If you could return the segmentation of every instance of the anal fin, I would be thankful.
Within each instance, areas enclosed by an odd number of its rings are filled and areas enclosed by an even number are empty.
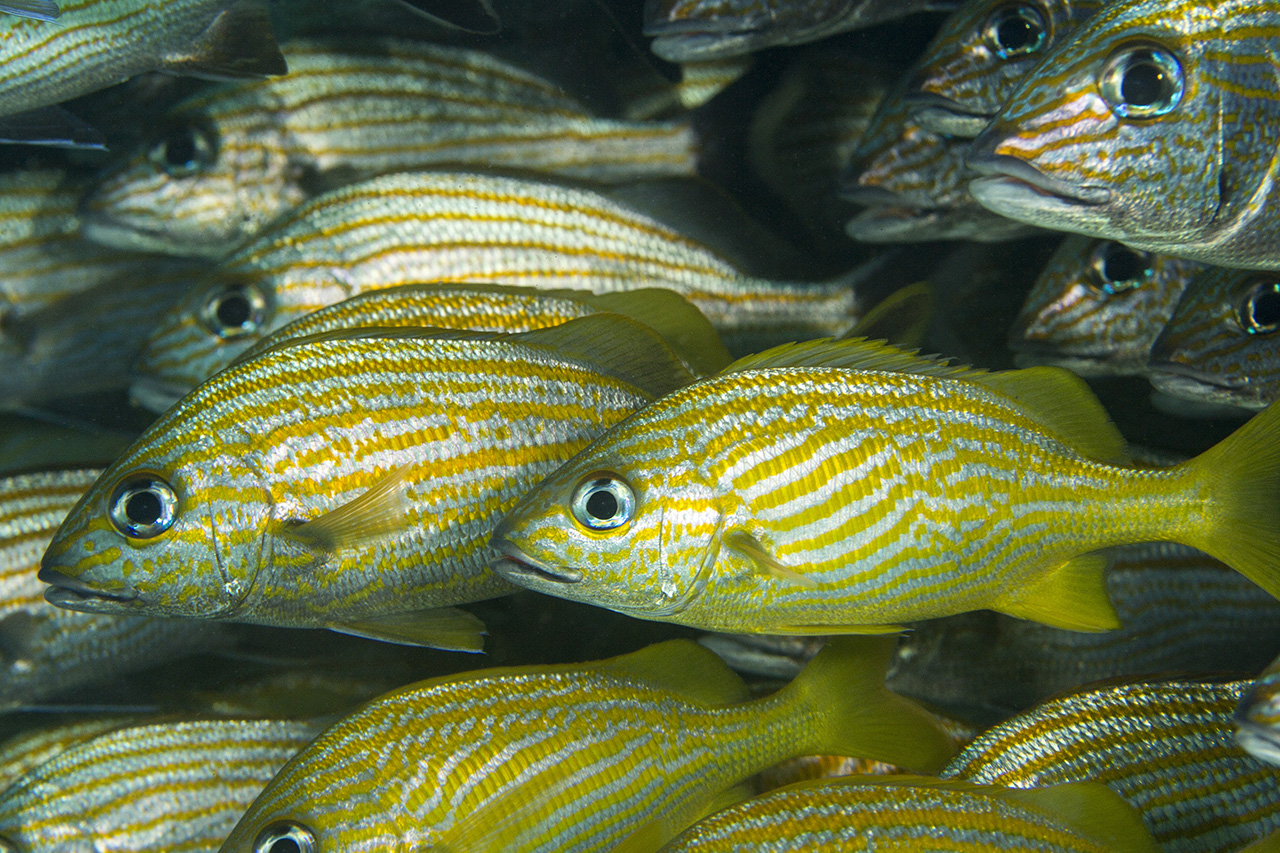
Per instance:
[[[1105,583],[1105,575],[1109,562],[1106,556],[1099,554],[1085,554],[1062,564],[1034,585],[1020,590],[1016,598],[1000,598],[991,609],[1019,618],[1032,620],[1053,627],[1069,630],[1092,632],[1113,630],[1122,626],[1108,594]]]
[[[479,618],[458,608],[438,608],[426,610],[403,612],[326,625],[330,630],[376,640],[403,645],[414,645],[447,650],[479,653],[483,651],[485,625]]]

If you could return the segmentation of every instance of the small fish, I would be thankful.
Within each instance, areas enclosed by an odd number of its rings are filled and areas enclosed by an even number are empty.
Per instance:
[[[1272,409],[1194,460],[1165,469],[1134,467],[1116,428],[1083,382],[1068,371],[1048,367],[993,373],[955,366],[864,340],[789,345],[739,360],[719,374],[663,397],[618,424],[523,498],[495,530],[493,545],[506,556],[494,570],[531,589],[647,618],[718,631],[787,634],[897,631],[898,624],[985,608],[1064,629],[1098,631],[1120,626],[1104,584],[1103,547],[1147,541],[1179,541],[1221,559],[1275,595],[1280,591],[1280,541],[1269,509],[1279,500],[1280,451],[1275,450],[1280,408]]]
[[[1234,720],[1237,727],[1236,742],[1246,751],[1256,758],[1274,765],[1280,765],[1280,656],[1267,665],[1243,695],[1235,711]]]
[[[1033,286],[1008,337],[1019,366],[1050,364],[1066,367],[1083,376],[1144,375],[1152,345],[1171,316],[1189,282],[1207,268],[1196,262],[1134,250],[1113,241],[1071,236],[1064,239]]]
[[[249,805],[280,768],[323,728],[314,722],[230,719],[175,721],[119,728],[71,747],[35,768],[0,794],[0,849],[37,853],[141,853],[178,850],[213,853]]]
[[[910,73],[905,97],[914,121],[926,130],[953,137],[972,138],[981,132],[1022,80],[1053,47],[1071,36],[1075,29],[1105,4],[1101,0],[979,0],[962,4],[947,20]]]
[[[478,652],[482,643],[480,620],[452,606],[498,596],[514,589],[487,568],[497,556],[486,544],[495,522],[520,496],[605,428],[658,395],[693,379],[658,334],[619,315],[599,315],[515,336],[455,332],[439,338],[417,329],[365,329],[286,342],[218,374],[172,408],[105,472],[70,513],[46,551],[40,574],[49,602],[80,611],[211,618],[292,627],[320,627],[396,642]]]
[[[1280,395],[1280,313],[1280,276],[1271,272],[1258,272],[1208,267],[1191,281],[1169,320],[1151,346],[1147,375],[1157,392],[1170,398],[1260,411]]]
[[[1280,769],[1247,755],[1233,740],[1232,712],[1250,682],[1244,681],[1217,683],[1183,680],[1098,686],[1055,698],[984,733],[963,749],[941,774],[943,778],[1016,788],[1038,787],[1083,781],[1100,781],[1138,809],[1162,850],[1172,853],[1237,850],[1280,829]]]
[[[557,84],[480,51],[394,40],[356,41],[296,41],[284,47],[291,73],[281,78],[237,82],[196,95],[172,108],[151,140],[107,171],[83,200],[84,234],[93,240],[123,248],[215,257],[230,251],[278,215],[328,189],[383,174],[446,165],[518,170],[592,181],[625,181],[696,174],[699,146],[690,119],[642,122],[598,118]]]
[[[706,315],[731,350],[753,347],[761,338],[774,341],[845,332],[866,311],[855,286],[866,274],[862,267],[828,283],[787,282],[748,275],[716,251],[642,213],[598,193],[545,182],[472,173],[428,172],[385,176],[327,193],[277,220],[220,264],[181,305],[159,322],[135,368],[134,399],[159,412],[269,332],[310,312],[366,291],[411,283],[493,283],[609,292],[661,286],[682,294]]]
[[[1069,853],[1155,853],[1159,849],[1135,809],[1101,783],[1073,783],[1026,790],[915,776],[849,777],[795,785],[728,807],[695,824],[661,849],[661,853],[836,853],[892,851],[931,853],[936,851],[987,850]]]
[[[828,752],[870,756],[917,769],[939,765],[954,749],[951,740],[931,714],[883,689],[883,668],[892,647],[891,639],[834,642],[791,684],[769,697],[751,700],[743,682],[708,651],[687,640],[669,641],[609,660],[585,664],[483,670],[410,685],[371,702],[318,737],[263,791],[222,847],[222,853],[251,853],[271,849],[272,839],[295,838],[299,850],[416,849],[516,852],[553,849],[562,853],[619,849],[651,852],[685,826],[718,805],[742,798],[741,785],[751,774],[792,756]]]
[[[287,69],[274,40],[265,3],[260,0],[169,0],[162,4],[129,0],[67,0],[55,21],[23,18],[7,23],[0,58],[0,141],[25,142],[88,148],[102,147],[101,137],[87,125],[53,105],[149,71],[222,79],[284,74]]]
[[[650,47],[656,55],[673,63],[737,55],[782,45],[792,46],[818,40],[834,34],[890,21],[914,13],[955,8],[952,0],[772,0],[647,0],[644,11],[644,35],[655,38]]]
[[[1273,3],[1215,1],[1181,4],[1172,16],[1164,0],[1119,0],[1104,7],[1055,48],[1019,86],[989,126],[974,142],[968,165],[982,175],[969,186],[978,201],[997,213],[1039,226],[1116,240],[1135,248],[1224,266],[1264,269],[1280,266],[1271,165],[1280,136],[1269,66],[1280,18]]]
[[[196,652],[214,651],[226,646],[228,637],[216,626],[132,617],[101,616],[70,612],[53,607],[43,600],[44,585],[36,577],[41,555],[61,521],[101,473],[96,469],[28,473],[0,478],[0,713],[18,710],[74,688],[111,680],[120,675],[181,658]]]

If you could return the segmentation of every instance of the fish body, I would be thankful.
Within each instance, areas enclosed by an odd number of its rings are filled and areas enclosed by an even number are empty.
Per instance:
[[[314,737],[321,727],[312,722],[232,719],[179,721],[119,728],[69,748],[35,768],[0,794],[0,843],[27,853],[126,853],[163,850],[215,851],[247,806],[285,762]]]
[[[973,849],[1112,853],[1118,850],[1155,853],[1158,848],[1135,810],[1103,785],[1084,783],[1024,790],[910,776],[853,777],[794,785],[736,804],[698,822],[661,849],[665,853],[840,853],[892,849],[896,851],[956,851]]]
[[[1247,755],[1233,740],[1232,712],[1249,682],[1212,683],[1181,680],[1099,686],[1053,699],[980,735],[950,763],[941,776],[988,785],[1028,788],[1079,781],[1101,781],[1139,810],[1162,850],[1176,853],[1235,850],[1280,828],[1280,769]]]
[[[120,714],[92,715],[66,723],[59,723],[49,726],[25,730],[0,742],[0,791],[4,790],[31,770],[74,745],[136,721],[138,717]]]
[[[88,611],[210,618],[295,627],[327,627],[368,636],[479,650],[478,621],[445,607],[505,594],[514,588],[488,570],[488,538],[497,519],[524,492],[602,430],[659,393],[692,379],[657,333],[619,316],[603,315],[509,339],[494,335],[435,338],[416,330],[388,330],[375,337],[324,336],[288,342],[219,373],[172,408],[106,471],[69,515],[44,556],[41,579],[54,585],[45,597],[62,606]]]
[[[969,189],[983,205],[1001,214],[1044,227],[1118,240],[1132,247],[1223,266],[1264,269],[1280,266],[1271,170],[1280,135],[1269,61],[1280,25],[1280,14],[1272,3],[1208,2],[1184,5],[1175,16],[1160,0],[1124,0],[1107,5],[1056,47],[1019,87],[975,143],[968,163],[980,176]]]
[[[1072,235],[1064,239],[1032,287],[1009,335],[1010,347],[1016,352],[1018,365],[1055,364],[1085,376],[1144,375],[1152,345],[1171,317],[1187,285],[1207,267],[1196,262],[1133,250],[1118,243]]]
[[[687,640],[658,644],[618,658],[586,664],[484,670],[422,682],[380,697],[326,731],[294,759],[258,798],[222,848],[223,853],[247,853],[270,827],[305,835],[320,849],[441,848],[473,851],[581,851],[623,848],[650,852],[715,804],[739,798],[738,786],[752,774],[784,758],[814,752],[871,753],[913,766],[930,765],[953,749],[934,718],[882,688],[883,665],[892,643],[835,646],[818,657],[793,685],[762,699],[748,701],[746,687],[714,655]]]
[[[803,44],[835,34],[892,20],[917,12],[952,8],[955,4],[944,0],[746,0],[726,3],[722,0],[646,0],[644,34],[655,38],[650,47],[659,57],[674,62],[738,55],[774,46]]]
[[[1236,743],[1254,757],[1273,765],[1280,765],[1280,688],[1280,657],[1267,665],[1242,696],[1235,712],[1234,721],[1237,727]]]
[[[663,397],[620,423],[522,499],[495,530],[494,545],[507,556],[494,569],[529,588],[638,616],[724,632],[819,634],[880,630],[905,622],[984,608],[1077,631],[1118,627],[1103,581],[1105,557],[1088,553],[1108,546],[1148,541],[1179,541],[1217,556],[1275,594],[1278,586],[1268,563],[1231,548],[1223,529],[1251,529],[1250,546],[1277,547],[1262,508],[1270,505],[1273,487],[1253,478],[1280,463],[1267,437],[1280,419],[1277,408],[1195,460],[1168,469],[1129,465],[1122,440],[1092,394],[1073,374],[1050,367],[992,374],[949,366],[871,342],[799,343],[740,360],[719,374]]]
[[[387,173],[447,165],[519,170],[594,181],[622,181],[695,174],[698,147],[689,121],[643,122],[600,119],[556,84],[480,51],[393,40],[364,42],[340,41],[297,41],[284,46],[291,73],[281,78],[237,82],[193,97],[171,109],[154,138],[103,176],[83,202],[86,235],[111,245],[188,255],[222,256],[280,214],[326,189]]]
[[[1280,317],[1280,278],[1274,273],[1208,267],[1191,281],[1168,321],[1151,346],[1147,375],[1156,391],[1171,398],[1235,407],[1246,410],[1261,410],[1280,395]]]
[[[198,651],[218,650],[227,642],[218,627],[134,617],[107,616],[68,612],[48,604],[42,597],[45,586],[36,577],[41,555],[68,511],[100,475],[98,468],[21,474],[0,479],[0,713],[19,709],[72,689],[116,678],[123,674],[177,659]]]
[[[216,78],[251,77],[285,73],[286,67],[272,36],[265,4],[251,0],[171,0],[162,4],[131,0],[67,0],[55,22],[26,18],[6,22],[6,35],[0,57],[0,116],[14,116],[6,122],[0,122],[0,135],[10,136],[9,141],[58,142],[57,131],[44,138],[5,131],[20,128],[22,116],[151,70]]]
[[[366,291],[411,283],[493,283],[608,292],[662,286],[682,294],[704,313],[731,349],[759,339],[791,339],[846,331],[864,311],[853,285],[861,272],[827,283],[784,282],[748,275],[712,249],[647,216],[594,192],[536,181],[470,173],[443,173],[387,175],[323,195],[276,221],[226,260],[157,326],[137,364],[133,395],[147,406],[162,409],[274,329],[305,314]]]

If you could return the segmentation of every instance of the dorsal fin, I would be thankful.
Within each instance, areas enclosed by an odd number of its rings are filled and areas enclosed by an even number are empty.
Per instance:
[[[721,371],[721,375],[752,369],[791,367],[830,367],[891,372],[943,378],[967,379],[987,374],[985,370],[952,364],[939,356],[923,356],[912,350],[901,349],[882,341],[859,338],[840,339],[823,339],[781,345],[760,353],[740,358]]]
[[[651,327],[685,358],[693,372],[699,376],[712,375],[730,363],[731,357],[714,328],[702,312],[680,294],[663,288],[641,288],[632,290],[598,294],[584,294],[584,298],[599,309],[624,315]]]
[[[713,652],[690,640],[678,639],[654,644],[634,652],[601,662],[592,668],[599,672],[606,672],[618,677],[635,679],[659,686],[681,696],[706,705],[719,706],[747,701],[751,697],[745,683]]]

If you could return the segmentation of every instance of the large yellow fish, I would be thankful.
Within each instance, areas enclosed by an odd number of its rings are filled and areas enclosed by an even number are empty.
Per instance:
[[[1104,630],[1119,626],[1104,586],[1104,547],[1146,541],[1177,541],[1210,553],[1275,594],[1280,591],[1280,410],[1269,410],[1200,457],[1162,470],[1130,465],[1123,440],[1085,384],[1068,371],[1046,367],[996,373],[949,365],[879,344],[853,340],[792,345],[741,360],[717,375],[670,394],[617,424],[521,500],[496,530],[497,572],[525,587],[639,616],[720,631],[775,633],[877,632],[903,622],[986,608],[1072,630]]]

